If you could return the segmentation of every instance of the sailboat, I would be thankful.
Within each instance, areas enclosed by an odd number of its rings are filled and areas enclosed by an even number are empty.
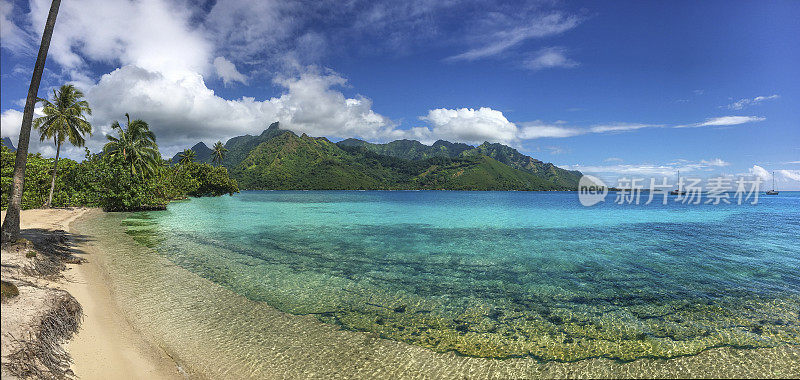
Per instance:
[[[677,176],[679,183],[679,188],[671,191],[670,194],[671,195],[686,195],[686,191],[682,190],[682,184],[680,181],[680,173],[679,171],[677,172]]]
[[[767,191],[766,194],[767,195],[778,195],[779,193],[779,192],[775,190],[775,179],[774,170],[772,173],[773,185],[772,190]]]

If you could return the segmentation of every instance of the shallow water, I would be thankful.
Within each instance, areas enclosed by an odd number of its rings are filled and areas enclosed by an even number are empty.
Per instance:
[[[605,203],[588,209],[579,205],[575,193],[484,192],[247,192],[231,197],[196,199],[171,205],[167,211],[124,215],[104,215],[95,227],[110,235],[121,228],[149,250],[130,246],[108,267],[125,285],[117,289],[132,301],[131,312],[146,324],[195,325],[194,336],[156,332],[166,345],[180,346],[213,340],[219,349],[236,359],[224,366],[258,373],[259,353],[274,345],[275,332],[260,324],[280,317],[261,305],[304,316],[291,321],[319,320],[331,326],[322,335],[341,329],[359,331],[434,351],[486,358],[527,358],[538,363],[583,362],[594,357],[620,361],[691,356],[716,347],[796,347],[800,342],[800,243],[800,193],[782,193],[779,197],[762,198],[759,205],[620,205]],[[192,282],[204,292],[184,294],[176,290]],[[223,287],[212,291],[200,278]],[[304,339],[286,337],[289,347]],[[193,348],[208,355],[208,347]]]

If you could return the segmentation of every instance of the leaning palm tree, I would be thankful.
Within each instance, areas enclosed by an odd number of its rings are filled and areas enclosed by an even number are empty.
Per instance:
[[[61,145],[68,140],[73,146],[82,147],[85,143],[84,134],[91,134],[92,126],[85,118],[84,114],[91,115],[91,110],[87,101],[81,99],[85,95],[71,84],[65,84],[58,91],[54,90],[52,100],[40,99],[44,104],[43,112],[45,116],[37,118],[33,123],[33,127],[40,132],[40,141],[53,140],[56,147],[56,154],[51,179],[51,183],[48,200],[43,208],[48,208],[52,205],[52,201]]]
[[[0,239],[3,243],[10,242],[16,242],[20,237],[20,213],[28,149],[34,109],[37,98],[38,91],[45,63],[61,0],[52,0],[43,34],[26,100],[16,153],[11,190],[9,196],[9,203],[7,213],[2,225],[2,231]]]
[[[109,135],[106,136],[109,141],[103,148],[103,152],[113,158],[120,159],[128,168],[132,175],[137,175],[143,178],[145,174],[153,174],[161,162],[160,154],[156,142],[154,133],[149,129],[149,125],[140,119],[130,120],[130,116],[126,112],[127,125],[124,129],[116,120],[110,126],[119,133],[117,137]]]
[[[228,151],[224,146],[221,141],[219,141],[214,144],[212,151],[212,163],[216,163],[217,165],[221,164],[226,153]]]
[[[183,165],[188,164],[194,162],[196,155],[195,151],[191,149],[186,149],[180,153],[179,154],[179,164]]]

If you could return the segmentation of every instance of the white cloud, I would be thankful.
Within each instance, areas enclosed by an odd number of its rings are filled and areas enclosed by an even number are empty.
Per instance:
[[[122,1],[94,0],[75,0],[62,3],[49,50],[49,56],[66,69],[82,68],[87,60],[126,65],[133,65],[152,71],[159,71],[165,74],[192,72],[206,73],[210,66],[212,46],[203,32],[190,25],[191,7],[162,0]],[[34,31],[41,35],[50,5],[50,0],[31,0],[31,19]]]
[[[589,131],[593,133],[620,132],[624,132],[636,130],[645,128],[660,127],[660,125],[645,124],[629,123],[616,123],[618,124],[599,125],[593,126],[589,128]]]
[[[449,109],[431,109],[426,116],[420,117],[420,119],[428,122],[430,127],[418,127],[411,130],[411,135],[424,141],[430,142],[440,139],[462,142],[480,143],[484,141],[510,143],[518,139],[518,127],[504,116],[502,112],[487,107],[483,107],[476,110],[471,108]]]
[[[674,128],[689,128],[709,126],[729,126],[762,121],[767,118],[755,116],[725,116],[723,117],[710,118],[703,122],[686,125],[679,125]]]
[[[523,66],[531,70],[538,70],[550,68],[570,68],[578,66],[577,62],[566,57],[566,49],[562,47],[549,47],[538,51],[531,57],[524,61]]]
[[[800,170],[788,170],[782,169],[775,172],[786,178],[786,179],[794,181],[800,181]]]
[[[769,180],[773,177],[772,176],[767,170],[762,167],[758,165],[753,165],[753,167],[749,169],[748,170],[749,174],[756,177],[760,178],[765,181]]]
[[[702,160],[699,162],[703,165],[719,167],[723,167],[728,166],[731,164],[719,158],[714,158],[716,159],[708,160]]]
[[[546,124],[539,121],[521,123],[522,128],[521,128],[519,136],[522,139],[553,138],[562,138],[576,136],[585,133],[583,130],[556,124]]]
[[[225,100],[206,87],[201,74],[191,73],[178,78],[132,66],[125,66],[102,77],[96,85],[86,90],[87,97],[94,110],[92,121],[95,126],[100,126],[101,135],[109,132],[108,126],[112,120],[121,119],[126,112],[149,123],[158,137],[162,153],[169,155],[199,140],[214,141],[248,133],[259,133],[272,122],[280,121],[283,128],[316,136],[347,137],[358,137],[370,139],[382,139],[400,134],[393,130],[395,124],[389,119],[373,111],[371,101],[363,97],[347,98],[333,87],[345,85],[345,79],[333,73],[323,74],[310,71],[299,76],[278,79],[274,82],[286,90],[281,96],[261,101],[246,97],[236,100]],[[103,142],[101,138],[94,147]]]
[[[23,116],[23,112],[15,109],[7,109],[0,114],[0,126],[2,126],[2,137],[9,137],[14,146],[18,146],[19,137]],[[40,141],[40,136],[36,130],[32,130],[29,142],[29,147],[28,151],[32,153],[40,152],[47,156],[55,156],[55,150],[52,141]],[[64,147],[61,152],[68,150],[72,153],[76,154],[81,149],[69,147]],[[41,107],[34,109],[34,117],[38,117],[43,116]]]
[[[563,147],[553,146],[548,146],[544,148],[546,149],[553,155],[562,154],[567,152],[567,149],[561,148]]]
[[[578,170],[586,174],[608,174],[632,176],[633,175],[645,177],[667,177],[676,175],[676,167],[669,165],[643,164],[629,164],[607,165],[579,165],[564,165],[563,167],[569,170]]]
[[[0,3],[0,45],[4,48],[6,48],[15,53],[19,54],[32,53],[33,46],[30,35],[14,23],[12,16],[14,9],[14,5],[10,1],[2,0]]]
[[[247,77],[238,71],[235,65],[224,57],[218,57],[214,60],[213,64],[216,70],[216,74],[222,79],[225,85],[234,82],[239,82],[243,84],[247,84]]]
[[[774,170],[776,183],[780,183],[787,184],[791,187],[795,187],[800,184],[793,182],[800,182],[800,170],[795,170],[782,169],[778,170]],[[766,185],[764,185],[771,188],[771,182],[773,179],[772,173],[759,165],[753,165],[753,167],[748,169],[748,174],[762,179]]]
[[[778,99],[780,96],[776,94],[768,96],[759,96],[752,98],[743,98],[738,101],[725,106],[726,108],[734,110],[740,110],[746,107],[746,106],[755,105],[759,104],[765,101],[770,100]]]
[[[18,139],[21,126],[22,122],[23,112],[13,109],[9,109],[4,111],[0,115],[0,121],[2,137],[9,137],[13,141],[14,141],[15,146]]]
[[[493,56],[503,52],[527,40],[534,38],[540,38],[559,34],[574,28],[581,22],[581,18],[573,15],[566,15],[560,12],[556,12],[527,19],[525,24],[512,23],[512,28],[508,27],[510,19],[504,17],[497,21],[498,29],[482,36],[482,46],[448,58],[451,61],[465,60],[469,61]]]

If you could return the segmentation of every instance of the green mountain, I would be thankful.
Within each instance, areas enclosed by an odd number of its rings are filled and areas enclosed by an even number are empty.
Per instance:
[[[280,129],[276,121],[259,136],[246,135],[232,138],[224,146],[229,150],[223,162],[242,189],[310,190],[363,189],[438,189],[461,190],[575,190],[580,172],[568,171],[521,154],[514,149],[500,144],[485,143],[478,147],[440,140],[429,146],[413,140],[399,140],[384,144],[375,144],[356,139],[349,139],[334,143],[323,137],[299,136],[290,131]]]
[[[6,137],[2,138],[2,146],[4,146],[10,149],[10,151],[14,152],[17,150],[16,149],[13,144],[13,143],[9,137]]]
[[[577,189],[578,182],[582,174],[578,171],[569,171],[558,167],[550,163],[546,163],[523,154],[508,146],[497,143],[484,142],[481,146],[475,147],[461,143],[452,143],[441,140],[436,141],[431,147],[414,140],[398,140],[384,144],[376,144],[350,138],[336,143],[341,146],[357,146],[378,154],[411,160],[415,160],[434,157],[452,157],[487,156],[513,168],[524,171],[551,182],[562,188]]]
[[[194,161],[200,163],[210,163],[211,161],[212,150],[206,146],[203,142],[199,142],[194,146],[189,149],[194,151],[196,155]],[[180,162],[180,153],[176,153],[171,160],[174,165]]]
[[[378,154],[411,160],[416,160],[437,157],[457,157],[466,151],[474,148],[472,146],[462,143],[452,143],[442,140],[438,140],[432,146],[425,145],[418,141],[414,140],[398,140],[383,144],[376,144],[357,139],[351,138],[336,143],[340,146],[356,146],[361,147]]]
[[[523,154],[508,146],[497,143],[492,143],[484,142],[483,144],[465,153],[471,155],[482,155],[494,158],[498,161],[511,167],[517,169],[527,172],[554,183],[560,187],[564,187],[573,189],[577,189],[579,180],[583,174],[579,171],[569,171],[558,167],[550,163],[546,163]]]
[[[254,149],[260,144],[274,137],[289,131],[279,129],[279,122],[274,122],[258,136],[245,135],[231,138],[226,142],[225,147],[228,151],[223,160],[223,165],[230,168],[235,167],[245,159],[250,153]]]

